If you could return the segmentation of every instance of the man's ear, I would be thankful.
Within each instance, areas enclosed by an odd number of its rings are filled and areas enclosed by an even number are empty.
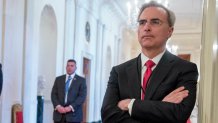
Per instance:
[[[174,30],[174,27],[170,27],[168,33],[168,38],[170,38]]]

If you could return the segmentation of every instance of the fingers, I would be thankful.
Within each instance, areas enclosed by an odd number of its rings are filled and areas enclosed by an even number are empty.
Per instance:
[[[69,107],[65,107],[64,109],[66,113],[69,112],[71,112],[72,109]]]
[[[180,87],[176,89],[166,96],[162,101],[174,103],[178,104],[179,103],[183,101],[183,99],[187,97],[189,93],[189,91],[184,89],[186,88],[182,86],[183,87]]]
[[[171,92],[169,95],[173,95],[184,90],[186,88],[183,86],[180,87]]]
[[[57,108],[58,112],[63,114],[64,113],[71,112],[72,110],[69,106],[67,107],[63,107],[61,106]]]
[[[122,105],[122,101],[120,101],[118,103],[118,107],[122,110],[123,110],[122,106],[123,107]]]
[[[122,110],[127,111],[128,110],[128,106],[131,100],[132,99],[125,99],[120,101],[119,101],[117,106]]]
[[[58,109],[57,109],[59,113],[65,113],[65,111],[64,107],[58,107]]]
[[[177,104],[181,102],[182,102],[182,100],[188,96],[188,91],[186,90],[179,92],[173,96],[171,97],[172,101],[172,103],[176,103]]]
[[[121,110],[125,110],[126,106],[125,107],[126,103],[125,105],[125,100],[122,100],[118,102],[118,106]]]

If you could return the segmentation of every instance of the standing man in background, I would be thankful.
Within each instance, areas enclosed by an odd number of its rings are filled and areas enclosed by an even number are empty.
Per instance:
[[[3,83],[3,76],[2,69],[2,65],[0,63],[0,95],[1,95]]]
[[[67,61],[66,72],[66,74],[58,77],[56,77],[53,88],[52,89],[51,97],[54,108],[53,119],[55,123],[78,123],[82,122],[83,116],[82,107],[83,109],[83,104],[86,98],[87,92],[87,90],[85,78],[82,77],[77,75],[75,72],[77,68],[76,65],[76,61],[72,59],[71,59]]]
[[[167,51],[166,46],[167,41],[171,36],[174,30],[175,16],[173,12],[157,2],[151,1],[151,2],[144,4],[139,11],[138,22],[138,39],[141,46],[141,53],[138,57],[112,68],[109,79],[107,88],[103,102],[101,113],[103,123],[186,123],[191,113],[195,103],[196,97],[196,88],[198,73],[196,64],[183,60]]]

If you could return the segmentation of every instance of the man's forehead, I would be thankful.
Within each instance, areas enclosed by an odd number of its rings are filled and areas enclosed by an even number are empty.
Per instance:
[[[140,16],[144,14],[146,14],[153,13],[150,15],[155,14],[162,14],[167,15],[167,14],[166,10],[160,7],[147,7],[149,8],[145,8],[142,12]]]
[[[139,19],[148,19],[159,18],[163,18],[167,17],[167,13],[163,8],[159,7],[149,7],[144,9],[139,17]]]
[[[67,65],[75,65],[75,63],[73,62],[68,62]]]

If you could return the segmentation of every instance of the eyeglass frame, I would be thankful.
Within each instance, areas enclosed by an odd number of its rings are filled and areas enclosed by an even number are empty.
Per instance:
[[[165,22],[163,21],[158,18],[153,18],[148,21],[147,19],[141,19],[137,21],[139,26],[143,26],[148,23],[150,26],[156,26],[154,27],[160,26]]]

